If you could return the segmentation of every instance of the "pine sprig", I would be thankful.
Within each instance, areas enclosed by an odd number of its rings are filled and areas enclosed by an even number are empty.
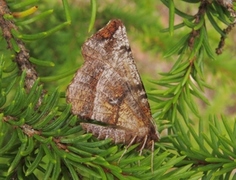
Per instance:
[[[167,53],[166,57],[178,55],[176,62],[168,73],[161,73],[162,77],[159,81],[153,80],[154,85],[159,87],[151,92],[150,97],[154,102],[155,118],[160,120],[159,131],[166,130],[167,136],[162,135],[161,143],[156,143],[153,155],[149,150],[145,150],[141,156],[135,150],[136,144],[127,149],[121,145],[114,145],[108,140],[98,140],[90,134],[84,134],[77,117],[71,115],[69,105],[61,104],[61,93],[55,87],[53,92],[47,92],[41,83],[61,79],[74,71],[64,73],[58,76],[35,78],[29,89],[25,87],[25,82],[28,78],[26,70],[19,67],[11,58],[10,54],[18,54],[22,49],[17,40],[34,40],[41,39],[70,24],[69,7],[67,1],[63,1],[66,21],[55,28],[34,34],[28,35],[23,33],[22,28],[31,23],[52,15],[52,10],[45,11],[28,19],[16,19],[6,14],[5,19],[12,20],[21,29],[9,31],[14,35],[7,41],[11,46],[10,52],[4,53],[0,60],[0,179],[87,179],[199,179],[203,178],[222,179],[236,178],[232,173],[235,169],[236,127],[235,119],[231,120],[223,116],[221,118],[214,116],[207,119],[202,119],[196,99],[197,98],[209,105],[208,100],[204,94],[204,89],[209,86],[204,80],[204,64],[205,54],[212,59],[216,58],[209,44],[208,25],[212,26],[223,37],[231,31],[223,30],[219,21],[231,28],[233,20],[232,15],[232,8],[224,1],[203,1],[197,0],[193,1],[187,0],[182,2],[195,3],[200,2],[199,11],[196,15],[189,15],[175,7],[175,1],[162,1],[170,10],[170,28],[165,30],[174,36],[174,31],[181,28],[186,28],[192,31],[187,34]],[[34,11],[25,5],[35,5],[38,1],[33,0],[17,3],[13,3],[9,6],[14,9],[23,8],[29,9],[28,14]],[[29,56],[28,61],[33,63],[37,66],[43,66],[47,67],[52,65],[50,60],[46,62]],[[94,23],[97,3],[93,2],[90,26]],[[183,17],[183,22],[174,26],[174,17],[175,13]],[[197,129],[194,123],[198,119]]]
[[[172,167],[183,158],[173,157],[169,163],[165,165],[169,160],[170,153],[162,152],[158,148],[154,153],[153,167],[156,169],[151,173],[150,166],[153,157],[150,151],[143,152],[143,156],[138,156],[138,152],[135,151],[136,145],[131,146],[121,159],[121,156],[126,150],[120,146],[112,145],[109,139],[100,141],[92,137],[92,134],[84,134],[78,121],[77,117],[70,115],[70,105],[65,106],[63,110],[59,110],[58,103],[60,96],[57,90],[53,92],[45,94],[40,105],[38,103],[42,93],[42,87],[38,79],[28,93],[24,87],[24,81],[27,73],[23,72],[21,77],[15,77],[15,91],[10,104],[5,104],[0,108],[1,112],[1,126],[0,147],[0,156],[9,162],[8,164],[4,163],[0,163],[2,167],[0,174],[2,178],[10,177],[20,179],[34,179],[38,177],[57,179],[58,177],[67,176],[74,179],[79,179],[79,177],[92,178],[98,178],[107,179],[108,177],[113,179],[117,178],[122,179],[138,179],[141,177],[151,179],[156,176],[164,175]],[[3,90],[11,88],[6,86]],[[170,175],[175,176],[177,172]],[[176,162],[172,160],[176,158]],[[66,167],[66,171],[62,170]],[[9,84],[10,87],[13,85]]]
[[[165,54],[168,57],[178,53],[179,56],[172,68],[168,73],[162,73],[162,78],[157,81],[153,81],[153,83],[162,87],[162,90],[153,90],[150,94],[153,100],[160,103],[154,108],[157,110],[156,119],[168,119],[172,125],[168,126],[168,138],[173,144],[177,152],[185,157],[184,161],[176,166],[180,167],[192,164],[190,168],[198,177],[207,178],[232,178],[232,174],[235,167],[233,162],[235,158],[233,154],[235,145],[231,139],[235,138],[235,134],[228,124],[229,120],[217,118],[206,120],[209,124],[204,122],[205,126],[203,129],[203,120],[201,118],[195,98],[197,98],[209,105],[208,99],[204,95],[204,88],[209,87],[204,80],[204,53],[206,52],[209,58],[215,58],[210,46],[209,45],[209,38],[207,33],[206,16],[213,28],[221,35],[225,37],[224,31],[213,18],[210,13],[215,9],[219,9],[222,11],[214,11],[214,16],[218,17],[224,24],[228,25],[233,21],[230,13],[219,14],[226,8],[215,2],[200,1],[199,10],[196,15],[190,17],[186,14],[175,9],[176,14],[181,15],[184,19],[181,27],[187,27],[192,29],[191,33],[186,35]],[[198,129],[198,133],[191,125],[193,121],[199,120]],[[167,1],[161,1],[168,6]],[[210,133],[205,133],[207,128]],[[175,25],[172,29],[177,29]],[[224,123],[219,123],[221,121]]]

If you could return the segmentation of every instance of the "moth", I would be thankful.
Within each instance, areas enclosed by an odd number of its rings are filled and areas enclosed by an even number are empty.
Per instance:
[[[159,140],[159,134],[151,114],[150,108],[145,90],[133,58],[131,50],[127,36],[125,27],[121,20],[116,19],[110,21],[107,25],[89,38],[87,40],[82,46],[82,54],[85,61],[81,68],[76,73],[72,81],[68,87],[66,94],[67,102],[72,104],[72,113],[78,116],[81,119],[86,121],[80,124],[84,130],[91,133],[99,139],[105,139],[110,138],[115,143],[122,143],[128,145],[140,143],[140,149],[149,147]],[[93,123],[93,119],[98,123]]]

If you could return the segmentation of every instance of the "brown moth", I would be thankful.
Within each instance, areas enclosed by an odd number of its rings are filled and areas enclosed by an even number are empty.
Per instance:
[[[72,113],[76,115],[80,118],[87,121],[80,124],[85,131],[90,132],[99,139],[111,138],[114,143],[121,143],[129,145],[136,143],[141,143],[141,148],[153,146],[154,142],[159,140],[159,134],[151,114],[150,108],[145,91],[132,55],[125,28],[121,20],[111,20],[107,25],[92,36],[82,45],[82,54],[85,60],[84,64],[77,72],[67,89],[67,102],[72,104]],[[94,120],[100,122],[95,124],[88,120]]]

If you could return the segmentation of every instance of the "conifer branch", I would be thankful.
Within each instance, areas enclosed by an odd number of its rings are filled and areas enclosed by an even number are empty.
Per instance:
[[[0,25],[2,29],[3,41],[7,42],[8,47],[15,55],[14,60],[17,64],[11,62],[10,58],[5,59],[0,56],[0,170],[0,179],[58,179],[62,178],[73,179],[199,179],[225,179],[234,178],[236,143],[235,139],[236,131],[235,119],[231,120],[224,116],[220,117],[213,115],[207,119],[203,119],[198,105],[195,101],[196,97],[207,104],[209,103],[204,93],[204,89],[209,87],[204,78],[204,66],[206,57],[210,59],[215,59],[214,53],[209,45],[208,26],[212,26],[223,38],[219,46],[222,51],[226,35],[234,26],[234,10],[231,1],[219,0],[215,1],[205,0],[186,0],[182,2],[201,3],[196,14],[190,15],[177,9],[175,1],[161,0],[170,10],[170,28],[166,30],[173,36],[175,31],[181,28],[190,29],[190,33],[186,33],[166,55],[168,57],[178,55],[175,63],[169,72],[161,73],[162,79],[153,81],[158,88],[154,86],[150,97],[154,102],[155,118],[159,120],[159,131],[166,130],[166,135],[162,134],[160,143],[156,143],[153,155],[146,149],[141,156],[135,151],[137,144],[126,149],[121,145],[114,145],[108,140],[99,140],[84,132],[79,124],[81,120],[70,114],[70,106],[65,104],[61,105],[61,93],[57,89],[52,92],[46,92],[38,78],[38,73],[31,69],[35,66],[53,66],[50,62],[41,62],[37,58],[31,59],[34,65],[30,63],[30,55],[23,41],[41,39],[70,24],[68,4],[63,0],[63,4],[65,8],[66,20],[67,21],[47,31],[31,35],[18,33],[18,25],[30,22],[53,11],[44,12],[35,18],[31,18],[18,24],[12,21],[10,12],[5,1],[0,0]],[[57,76],[42,78],[44,82],[61,79],[72,72],[67,71]],[[183,22],[174,26],[174,17],[175,13],[183,18]],[[93,0],[91,22],[95,21],[96,4]],[[153,156],[153,173],[150,169],[150,163]],[[224,29],[219,25],[219,21],[228,27]],[[198,122],[197,126],[193,125],[194,120]],[[118,163],[121,156],[127,149],[127,151]],[[129,14],[129,18],[136,17]],[[42,103],[37,104],[40,98]],[[18,68],[21,72],[19,77]],[[148,29],[144,29],[149,34]],[[142,13],[139,17],[143,17]]]
[[[19,49],[15,52],[15,62],[16,60],[18,66],[21,71],[21,72],[26,71],[26,75],[25,86],[28,92],[30,90],[38,77],[37,73],[35,69],[31,63],[30,64],[29,57],[30,59],[29,53],[22,40],[15,38],[12,34],[12,30],[16,30],[17,32],[17,27],[14,23],[14,22],[6,18],[3,18],[7,15],[8,15],[12,14],[9,9],[6,2],[4,0],[0,0],[0,25],[2,30],[3,36],[5,39],[8,45],[9,50],[10,49],[13,49],[13,47],[12,43],[14,42]]]

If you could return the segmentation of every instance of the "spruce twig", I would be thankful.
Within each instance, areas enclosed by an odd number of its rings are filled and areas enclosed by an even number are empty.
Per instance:
[[[11,32],[13,30],[17,30],[18,29],[14,22],[5,18],[4,17],[4,16],[12,14],[9,9],[5,0],[0,0],[0,26],[2,30],[3,36],[5,39],[8,45],[8,48],[13,49],[11,41],[14,41],[19,48],[18,52],[15,53],[15,62],[16,60],[18,66],[21,71],[21,72],[26,71],[26,75],[25,84],[26,90],[29,91],[32,87],[38,77],[37,73],[33,65],[30,63],[29,58],[30,58],[29,53],[22,40],[18,39],[17,39],[13,36]]]

